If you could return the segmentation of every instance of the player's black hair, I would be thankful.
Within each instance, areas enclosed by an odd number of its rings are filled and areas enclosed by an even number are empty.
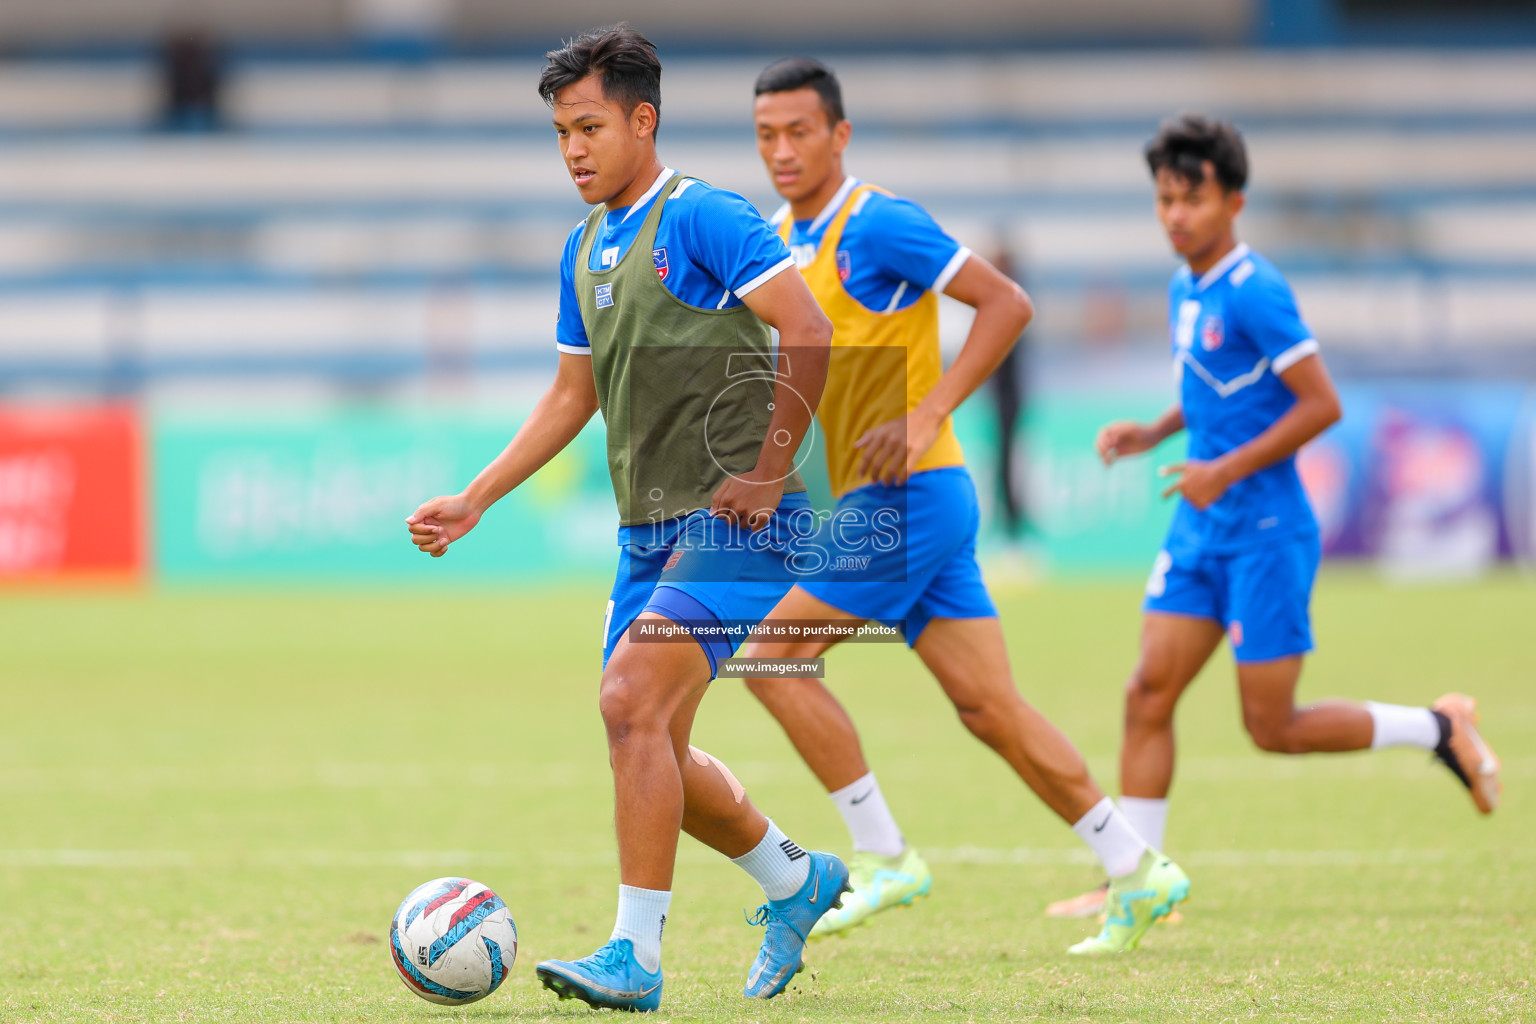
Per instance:
[[[806,88],[812,89],[819,95],[830,126],[835,126],[845,118],[840,84],[835,74],[821,62],[808,57],[791,57],[774,62],[761,72],[755,84],[754,97],[768,93],[788,92]]]
[[[591,30],[565,42],[564,47],[545,53],[546,63],[538,82],[538,93],[550,107],[560,90],[593,74],[599,74],[604,96],[620,104],[627,116],[642,102],[649,103],[656,109],[659,126],[661,65],[654,44],[625,21],[613,26]]]
[[[1215,178],[1225,192],[1241,191],[1247,184],[1248,164],[1244,140],[1236,127],[1229,122],[1195,113],[1186,113],[1163,121],[1155,137],[1145,147],[1145,159],[1153,176],[1165,168],[1198,187],[1205,178],[1204,162],[1212,163]]]

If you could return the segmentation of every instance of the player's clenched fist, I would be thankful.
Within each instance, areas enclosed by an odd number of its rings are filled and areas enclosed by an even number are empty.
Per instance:
[[[714,493],[710,513],[716,517],[737,525],[744,525],[754,532],[766,527],[783,496],[783,479],[775,479],[764,481],[753,480],[750,473],[745,476],[729,476]]]
[[[412,541],[422,551],[439,558],[445,553],[450,543],[464,536],[478,523],[483,512],[462,495],[436,497],[423,504],[406,520]]]

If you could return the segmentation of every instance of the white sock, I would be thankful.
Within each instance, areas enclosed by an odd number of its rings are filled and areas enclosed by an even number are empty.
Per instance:
[[[637,962],[648,971],[658,971],[660,966],[662,935],[672,895],[670,891],[651,890],[620,884],[617,919],[611,938],[632,941]]]
[[[746,854],[731,860],[759,882],[770,901],[784,899],[796,893],[805,883],[809,875],[810,864],[807,853],[789,839],[770,819],[767,833],[757,846]]]
[[[829,795],[842,816],[853,840],[853,849],[891,857],[901,854],[905,847],[904,838],[887,805],[874,774],[870,772],[855,782]]]
[[[1110,798],[1105,797],[1072,826],[1073,831],[1089,845],[1100,860],[1110,878],[1119,878],[1134,872],[1148,846],[1123,813]]]
[[[1366,702],[1366,706],[1373,720],[1372,749],[1394,746],[1414,746],[1433,751],[1438,746],[1440,739],[1440,727],[1431,709],[1423,707],[1413,707]]]
[[[1118,805],[1133,828],[1152,849],[1163,851],[1168,810],[1168,798],[1142,798],[1123,796],[1118,800]]]

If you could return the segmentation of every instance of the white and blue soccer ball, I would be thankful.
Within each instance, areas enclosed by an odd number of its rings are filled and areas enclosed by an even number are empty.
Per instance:
[[[446,1005],[463,1005],[486,997],[502,983],[514,963],[517,951],[517,931],[506,904],[488,887],[466,878],[444,877],[423,884],[409,894],[396,911],[390,927],[390,951],[395,966],[406,988],[430,1002]]]

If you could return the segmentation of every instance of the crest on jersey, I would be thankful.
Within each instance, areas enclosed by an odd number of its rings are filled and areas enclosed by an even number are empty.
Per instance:
[[[653,263],[659,278],[665,282],[668,275],[669,269],[666,249],[663,247],[653,249]]]
[[[1202,348],[1206,351],[1214,351],[1220,348],[1224,339],[1224,329],[1222,320],[1219,316],[1214,314],[1207,317],[1201,325],[1200,335]]]
[[[846,282],[851,273],[851,258],[849,250],[838,250],[836,253],[836,263],[838,275],[841,281]]]
[[[613,284],[610,282],[595,285],[595,304],[597,308],[605,308],[612,307],[614,304],[612,293]]]

